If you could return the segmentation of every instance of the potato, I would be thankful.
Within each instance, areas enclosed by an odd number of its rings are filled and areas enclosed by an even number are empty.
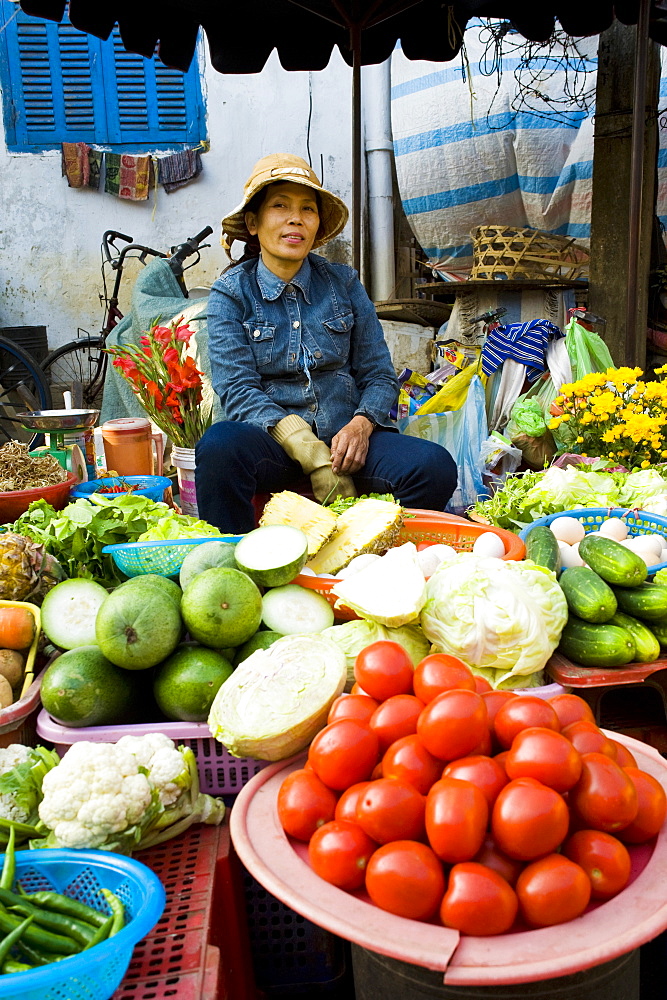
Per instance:
[[[12,688],[17,687],[23,677],[24,671],[23,657],[18,651],[6,649],[0,649],[0,676],[6,678]]]
[[[10,683],[4,676],[0,676],[0,710],[8,707],[13,704],[14,698],[12,688]]]

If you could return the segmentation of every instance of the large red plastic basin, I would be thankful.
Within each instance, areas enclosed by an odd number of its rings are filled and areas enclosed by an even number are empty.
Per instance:
[[[319,879],[307,862],[307,846],[287,837],[278,822],[276,804],[278,789],[287,773],[303,764],[303,757],[271,765],[255,776],[240,793],[231,812],[230,828],[235,847],[244,865],[269,892],[300,914],[329,931],[377,953],[444,973],[444,984],[485,985],[535,982],[580,971],[607,962],[632,950],[661,933],[667,925],[667,826],[653,844],[630,848],[633,864],[632,881],[621,894],[608,901],[590,908],[582,917],[559,926],[490,937],[461,936],[451,929],[394,916],[375,907],[363,892],[347,893]],[[615,733],[608,734],[628,746],[637,760],[638,766],[656,777],[667,790],[667,761],[648,745]]]

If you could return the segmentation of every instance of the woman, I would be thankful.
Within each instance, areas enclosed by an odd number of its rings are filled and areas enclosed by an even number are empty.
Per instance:
[[[208,325],[212,383],[221,400],[225,418],[208,430],[196,447],[197,500],[201,516],[224,531],[242,533],[254,528],[253,495],[290,489],[304,474],[309,475],[314,496],[321,502],[362,493],[391,493],[406,506],[443,510],[458,481],[450,453],[435,443],[399,434],[388,414],[396,399],[398,384],[376,312],[352,267],[331,263],[311,252],[341,232],[349,216],[343,201],[325,189],[306,162],[295,155],[275,154],[259,160],[246,184],[242,203],[222,221],[223,243],[229,250],[234,239],[246,242],[246,253],[214,283],[209,298]]]

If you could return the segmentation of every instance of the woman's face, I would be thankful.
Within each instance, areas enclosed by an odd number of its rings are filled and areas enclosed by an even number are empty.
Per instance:
[[[264,264],[277,275],[288,280],[296,273],[312,248],[318,232],[320,220],[316,192],[306,186],[292,182],[281,182],[270,185],[266,196],[257,212],[247,212],[245,218],[248,231],[259,239]]]

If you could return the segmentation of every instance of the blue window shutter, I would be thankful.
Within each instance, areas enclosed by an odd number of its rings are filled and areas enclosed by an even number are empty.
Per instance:
[[[102,141],[95,124],[104,121],[104,95],[99,68],[99,40],[77,31],[67,22],[60,24],[29,17],[8,0],[1,0],[2,20],[7,26],[4,32],[4,51],[0,51],[0,67],[4,70],[2,79],[8,144],[10,149],[44,148],[70,138],[74,141],[97,142]]]
[[[155,54],[151,60],[125,51],[116,28],[109,40],[102,45],[102,52],[107,103],[109,142],[122,144],[155,142],[170,143],[193,143],[203,138],[198,110],[201,101],[198,75],[199,71],[195,59],[187,74],[165,67]]]
[[[60,24],[27,16],[11,0],[0,0],[0,73],[7,144],[10,151],[36,151],[56,148],[64,141],[80,141],[139,153],[191,145],[206,137],[204,107],[196,58],[186,74],[167,68],[154,56],[151,60],[124,51],[117,28],[105,43],[73,28],[66,19]]]

